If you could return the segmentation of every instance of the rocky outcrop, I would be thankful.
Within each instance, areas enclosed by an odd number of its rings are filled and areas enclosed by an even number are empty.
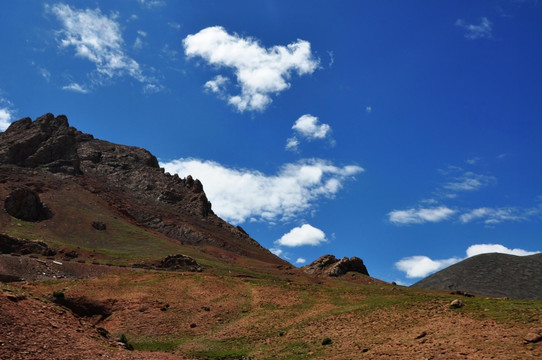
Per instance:
[[[13,253],[18,254],[26,255],[27,254],[39,254],[47,256],[52,256],[56,254],[56,250],[49,248],[44,242],[38,241],[34,241],[22,239],[18,239],[4,234],[0,234],[0,253],[7,254]]]
[[[304,273],[316,275],[325,274],[329,276],[336,277],[343,275],[351,271],[360,273],[368,276],[369,274],[363,262],[360,258],[356,257],[338,259],[333,255],[324,255],[302,269],[306,272]]]
[[[51,211],[42,203],[37,192],[25,188],[21,188],[13,191],[8,195],[4,202],[4,207],[7,213],[16,218],[21,220],[34,222],[50,218],[52,215]]]
[[[0,162],[33,168],[42,167],[51,172],[57,172],[71,174],[80,174],[79,161],[76,150],[76,139],[81,133],[68,125],[67,119],[63,114],[56,117],[49,113],[37,118],[34,122],[29,118],[24,118],[11,124],[6,131],[0,134]]]
[[[200,272],[204,269],[197,263],[195,259],[181,254],[177,254],[175,255],[170,255],[160,261],[156,266],[159,268],[176,271],[185,271]]]

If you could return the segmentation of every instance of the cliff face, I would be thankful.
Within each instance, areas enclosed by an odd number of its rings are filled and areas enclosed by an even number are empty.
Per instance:
[[[4,184],[18,172],[20,177],[32,177],[26,183],[31,184],[30,189],[40,191],[39,187],[54,188],[53,183],[75,182],[87,190],[107,201],[112,208],[138,225],[161,233],[173,239],[192,245],[210,245],[244,256],[256,258],[270,263],[285,264],[285,262],[269,252],[242,230],[227,223],[214,214],[200,181],[189,176],[184,178],[166,173],[160,168],[156,157],[143,148],[115,144],[96,139],[92,135],[83,133],[70,126],[65,115],[46,114],[33,121],[28,117],[15,122],[4,132],[0,134],[0,166]],[[37,183],[42,184],[35,189]]]

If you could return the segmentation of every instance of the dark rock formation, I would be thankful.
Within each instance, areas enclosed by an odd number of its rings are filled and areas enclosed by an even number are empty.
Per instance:
[[[203,270],[196,261],[196,260],[190,257],[180,254],[170,255],[160,261],[156,266],[159,268],[170,270],[179,271],[187,271],[200,272]]]
[[[102,222],[98,221],[94,221],[92,224],[92,227],[97,230],[103,231],[106,230],[106,224]]]
[[[53,216],[51,212],[41,201],[38,194],[34,191],[25,188],[21,188],[13,191],[8,195],[4,202],[4,206],[7,213],[16,218],[26,221],[31,221],[33,222],[47,219]]]
[[[542,299],[542,253],[529,256],[518,256],[496,253],[490,253],[471,257],[431,275],[411,286],[419,288],[443,290],[457,290],[465,293],[497,297],[505,297],[517,299]]]
[[[79,161],[76,150],[76,138],[81,133],[68,125],[67,119],[63,114],[55,118],[53,114],[47,114],[37,118],[34,122],[29,118],[24,118],[11,124],[6,131],[1,134],[0,162],[7,164],[13,164],[30,168],[43,167],[51,172],[58,172],[70,174],[80,174]]]
[[[345,257],[339,260],[333,255],[324,255],[316,260],[311,264],[304,267],[304,272],[308,274],[326,274],[330,276],[337,277],[345,274],[350,271],[360,273],[368,276],[369,274],[363,262],[360,258],[354,257],[349,258]]]
[[[4,234],[0,234],[0,253],[10,254],[11,253],[24,254],[22,255],[31,254],[39,254],[47,256],[52,256],[56,254],[56,250],[50,248],[44,243],[40,241],[34,241],[22,239],[18,239]]]
[[[115,302],[112,300],[101,301],[87,298],[83,296],[79,297],[53,296],[52,300],[56,303],[61,305],[71,310],[76,315],[80,317],[98,317],[96,322],[102,321],[113,313],[112,306]]]

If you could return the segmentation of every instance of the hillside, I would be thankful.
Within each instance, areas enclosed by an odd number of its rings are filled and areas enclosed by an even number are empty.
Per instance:
[[[361,258],[325,255],[300,270],[269,252],[241,228],[230,225],[215,215],[204,191],[204,185],[190,176],[183,179],[163,172],[154,156],[144,149],[108,143],[70,127],[66,117],[47,114],[33,121],[29,117],[13,123],[0,137],[0,197],[4,202],[0,217],[0,359],[231,359],[539,359],[542,355],[542,301],[463,297],[446,292],[396,286],[371,277]],[[450,308],[451,301],[461,298],[463,307]],[[509,264],[508,276],[518,270]]]
[[[43,241],[54,246],[74,248],[116,259],[162,257],[181,250],[202,252],[208,256],[235,263],[256,262],[260,268],[290,265],[262,247],[241,228],[232,226],[215,215],[200,182],[188,176],[184,179],[165,173],[154,156],[144,149],[116,144],[94,139],[92,135],[82,133],[69,125],[66,117],[47,114],[33,121],[27,117],[13,123],[4,133],[0,133],[0,195],[4,200],[17,191],[32,191],[47,207],[49,215],[39,219],[16,218],[5,212],[0,212],[0,232],[13,236]],[[93,223],[103,224],[104,229],[99,230],[92,226]]]
[[[498,297],[505,297],[517,299],[542,299],[542,253],[529,256],[518,256],[496,253],[473,256],[440,271],[412,285],[413,287],[427,289],[458,290],[480,295]]]

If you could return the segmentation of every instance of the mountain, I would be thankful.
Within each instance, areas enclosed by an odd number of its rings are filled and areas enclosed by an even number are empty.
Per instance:
[[[497,297],[505,297],[517,299],[542,299],[542,253],[528,256],[519,256],[497,253],[490,253],[473,256],[431,275],[424,279],[412,285],[412,287],[427,289],[450,290],[457,290],[479,295]]]
[[[65,115],[46,114],[34,120],[25,118],[15,122],[4,132],[0,134],[0,194],[7,212],[0,212],[0,232],[14,237],[43,240],[47,243],[98,253],[120,258],[136,255],[142,258],[166,255],[180,246],[191,247],[219,259],[233,262],[256,261],[263,267],[290,266],[287,262],[274,255],[249,236],[241,227],[234,227],[214,214],[200,181],[189,176],[183,179],[165,172],[159,165],[156,157],[145,149],[115,144],[94,138],[71,127]]]

